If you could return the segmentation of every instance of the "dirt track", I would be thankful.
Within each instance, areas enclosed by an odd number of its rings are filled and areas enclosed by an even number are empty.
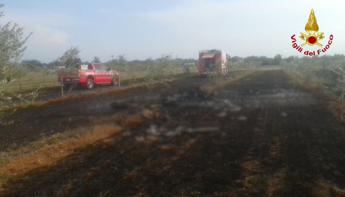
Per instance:
[[[345,127],[335,119],[328,110],[326,100],[291,84],[288,77],[284,72],[277,70],[261,72],[227,86],[212,94],[207,94],[200,90],[200,86],[207,84],[207,79],[183,79],[161,86],[137,90],[119,95],[112,95],[75,102],[60,104],[19,112],[7,117],[6,121],[16,120],[16,124],[0,127],[1,132],[0,137],[2,150],[9,148],[15,142],[27,143],[49,132],[57,132],[76,127],[81,124],[88,124],[91,119],[110,116],[117,113],[132,114],[147,109],[160,110],[160,118],[148,122],[138,128],[126,130],[106,143],[102,142],[79,151],[48,169],[41,169],[27,174],[21,179],[15,180],[7,186],[9,194],[16,196],[131,196],[135,195],[154,196],[318,196],[322,193],[326,196],[345,194],[340,188],[345,188]]]

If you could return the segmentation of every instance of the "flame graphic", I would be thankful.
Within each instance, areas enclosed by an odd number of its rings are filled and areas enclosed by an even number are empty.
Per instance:
[[[312,9],[309,16],[308,22],[305,27],[306,32],[310,32],[312,31],[317,32],[319,30],[319,26],[318,26],[316,17],[313,9]]]

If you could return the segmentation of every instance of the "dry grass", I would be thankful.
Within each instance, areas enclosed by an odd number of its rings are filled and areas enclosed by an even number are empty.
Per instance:
[[[0,154],[1,157],[0,162],[0,190],[8,181],[22,176],[33,170],[48,168],[65,158],[86,147],[95,144],[106,144],[124,129],[135,129],[150,121],[161,117],[160,111],[156,110],[145,109],[145,110],[129,116],[115,116],[104,119],[95,120],[94,122],[95,126],[86,128],[80,128],[69,131],[64,134],[60,134],[34,142],[28,146]],[[115,123],[118,123],[122,126],[116,126]]]
[[[0,89],[1,90],[8,93],[19,93],[27,91],[31,91],[38,88],[42,89],[49,88],[56,88],[60,86],[59,82],[57,81],[58,77],[56,72],[47,72],[41,71],[39,72],[31,72],[20,78],[5,84],[1,84]],[[145,71],[129,71],[125,72],[121,72],[121,79],[124,80],[133,80],[138,79],[145,78],[149,76],[149,72]],[[177,74],[182,72],[174,72],[174,74],[176,73]]]
[[[78,95],[74,95],[61,97],[44,102],[38,102],[26,105],[20,105],[15,107],[7,108],[0,108],[0,117],[1,119],[1,114],[4,114],[17,111],[20,110],[36,108],[48,106],[56,104],[67,103],[86,100],[88,99],[97,97],[102,96],[118,94],[126,93],[132,91],[139,90],[145,88],[155,88],[165,84],[166,83],[172,82],[176,80],[175,76],[170,78],[166,79],[152,82],[148,83],[144,83],[135,85],[113,89],[110,89],[101,91],[97,91],[89,93]]]
[[[319,96],[320,97],[325,98],[329,103],[329,110],[333,113],[336,118],[343,122],[345,122],[345,104],[344,102],[340,102],[334,95],[328,93],[326,89],[321,85],[318,83],[314,83],[308,82],[304,80],[302,75],[291,72],[288,72],[289,78],[290,76],[291,81],[290,81],[293,85],[301,87],[307,91]]]
[[[312,190],[312,192],[313,196],[318,197],[345,197],[345,190],[338,187],[328,182],[323,180],[319,180],[318,182]]]
[[[72,95],[58,98],[47,101],[36,102],[36,97],[29,96],[33,93],[37,94],[37,99],[39,98],[39,94],[46,91],[60,91],[60,83],[59,85],[56,78],[56,74],[46,74],[38,73],[37,75],[31,74],[24,77],[23,79],[17,80],[7,84],[0,84],[0,94],[3,93],[6,97],[10,97],[15,100],[20,100],[15,102],[11,101],[12,103],[10,105],[5,103],[0,103],[0,114],[8,111],[9,110],[15,110],[25,108],[36,107],[47,104],[52,103],[57,103],[76,100],[88,97],[97,96],[105,94],[112,94],[117,92],[126,90],[128,88],[138,88],[149,87],[155,84],[162,83],[166,83],[172,80],[177,77],[181,76],[182,72],[174,72],[168,75],[160,75],[154,79],[150,79],[151,75],[140,73],[134,73],[130,72],[120,76],[123,83],[129,84],[128,87],[115,89],[117,90],[111,89],[88,93],[86,92],[81,95]],[[25,97],[25,94],[27,98],[21,100],[19,98]]]
[[[33,145],[15,150],[11,152],[7,153],[7,161],[0,165],[0,187],[4,185],[8,180],[17,177],[19,177],[33,170],[41,168],[45,168],[54,165],[55,163],[81,149],[100,141],[110,138],[119,133],[122,129],[113,125],[107,124],[102,125],[98,125],[91,128],[81,128],[73,131],[77,133],[81,131],[89,130],[85,134],[72,137],[61,137],[45,139],[38,142]]]
[[[55,73],[41,72],[33,72],[27,74],[19,79],[17,79],[8,83],[2,84],[1,85],[0,90],[1,90],[8,93],[19,93],[27,91],[31,91],[36,89],[39,88],[45,88],[58,87],[59,85],[57,78],[57,74]]]
[[[303,75],[295,72],[291,72],[287,71],[287,73],[290,79],[290,83],[295,86],[303,87],[306,90],[320,95],[320,94],[324,95],[327,93],[323,90],[325,90],[321,83],[317,82],[312,82],[309,80],[305,79]],[[326,95],[329,96],[331,95]]]

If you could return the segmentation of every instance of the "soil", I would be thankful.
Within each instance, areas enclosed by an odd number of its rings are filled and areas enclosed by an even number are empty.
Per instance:
[[[63,131],[83,125],[91,124],[92,120],[119,114],[135,114],[146,110],[148,116],[150,110],[159,110],[160,117],[137,127],[127,128],[120,134],[104,142],[103,141],[78,151],[50,167],[33,171],[12,181],[7,185],[5,194],[11,196],[298,196],[321,196],[321,193],[331,196],[343,195],[341,188],[345,188],[345,126],[336,119],[328,109],[328,100],[293,84],[285,72],[278,70],[273,70],[256,73],[230,84],[211,94],[206,94],[201,87],[209,83],[210,79],[185,78],[154,87],[140,88],[120,94],[114,94],[65,103],[58,103],[38,108],[22,110],[7,116],[4,121],[15,123],[0,126],[1,151],[15,146],[21,146],[37,139],[41,136]]]

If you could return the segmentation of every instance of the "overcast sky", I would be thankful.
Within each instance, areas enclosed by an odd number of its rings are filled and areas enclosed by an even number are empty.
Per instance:
[[[72,46],[77,46],[81,51],[82,60],[90,60],[95,56],[99,56],[104,61],[123,53],[128,59],[138,59],[155,58],[164,55],[172,55],[173,57],[196,58],[199,50],[216,48],[225,50],[232,56],[243,56],[258,55],[273,56],[278,53],[284,56],[297,55],[296,51],[291,48],[290,36],[302,32],[307,21],[311,8],[314,8],[320,29],[325,35],[334,34],[335,40],[328,54],[344,54],[345,46],[345,14],[344,10],[345,4],[344,0],[212,0],[89,0],[2,0],[6,17],[0,21],[10,20],[22,25],[27,33],[33,32],[23,59],[37,59],[45,62],[54,60],[66,50]]]

